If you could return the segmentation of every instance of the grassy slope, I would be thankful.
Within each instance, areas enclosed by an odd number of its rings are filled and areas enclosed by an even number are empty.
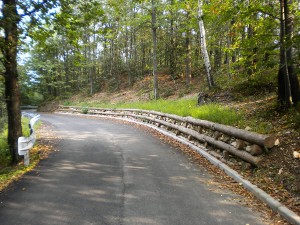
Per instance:
[[[214,103],[201,106],[196,105],[198,99],[194,98],[189,99],[160,99],[156,101],[142,101],[127,103],[120,103],[116,104],[106,103],[95,103],[83,102],[79,103],[73,102],[73,105],[82,106],[84,110],[84,108],[92,107],[107,108],[125,108],[138,109],[153,110],[166,113],[174,114],[185,117],[188,116],[205,120],[211,121],[228,125],[235,125],[241,122],[242,118],[241,114],[233,110],[226,106]]]

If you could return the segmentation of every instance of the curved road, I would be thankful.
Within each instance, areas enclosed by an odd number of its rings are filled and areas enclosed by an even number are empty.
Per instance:
[[[92,119],[50,114],[42,114],[42,120],[53,125],[56,134],[61,138],[58,145],[60,151],[50,154],[49,158],[42,161],[36,169],[17,182],[8,190],[0,194],[0,225],[85,225],[97,224],[110,225],[202,225],[207,224],[212,225],[216,224],[229,225],[264,224],[258,214],[236,203],[239,197],[225,190],[221,190],[213,185],[209,185],[211,177],[200,167],[192,164],[177,150],[139,129],[126,125],[102,119]]]

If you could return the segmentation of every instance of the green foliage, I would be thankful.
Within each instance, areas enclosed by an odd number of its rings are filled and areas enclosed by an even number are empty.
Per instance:
[[[184,117],[191,116],[195,118],[206,120],[223,124],[228,125],[234,125],[239,123],[242,119],[241,115],[236,112],[237,111],[232,110],[227,107],[217,104],[211,104],[200,106],[197,105],[197,100],[193,98],[193,99],[168,100],[161,99],[144,102],[122,103],[115,104],[103,103],[94,104],[96,103],[89,104],[87,103],[80,103],[91,107],[112,108],[132,108],[149,110],[153,110],[166,113],[179,115]],[[85,106],[81,111],[85,110],[87,113]]]
[[[39,155],[37,151],[36,151],[32,153],[30,157],[30,165],[28,166],[26,166],[22,164],[15,166],[12,167],[7,165],[8,166],[3,165],[5,164],[0,164],[0,191],[4,189],[6,187],[13,181],[18,180],[22,175],[31,170],[36,166],[38,161],[40,160]],[[6,167],[2,167],[3,166],[4,166]]]
[[[22,119],[22,135],[26,137],[29,137],[30,135],[30,131],[29,127],[30,119],[26,117],[23,116]]]
[[[88,107],[83,107],[81,111],[83,115],[84,114],[87,114],[89,110]]]
[[[23,93],[22,94],[21,99],[22,105],[32,105],[37,106],[41,104],[44,100],[44,96],[41,94],[37,92],[31,92],[27,94]]]
[[[5,126],[3,131],[1,132],[0,133],[0,167],[9,165],[10,161],[10,154],[7,142],[7,126]]]
[[[6,125],[5,123],[4,128],[1,132],[0,130],[0,168],[3,166],[8,166],[10,163],[10,154],[7,142],[7,137],[8,133],[7,124]],[[22,117],[22,128],[23,136],[27,137],[30,136],[30,132],[29,125],[30,119],[25,117]],[[39,122],[37,125],[38,126]]]
[[[242,116],[235,111],[221,105],[215,104],[210,104],[199,107],[199,109],[192,112],[191,115],[192,116],[196,118],[207,120],[214,122],[223,124],[228,125],[235,125],[242,120]]]
[[[61,10],[48,21],[41,26],[32,28],[29,32],[33,41],[30,47],[31,58],[28,63],[27,72],[31,79],[23,81],[30,87],[34,89],[33,93],[44,93],[46,100],[50,97],[60,99],[70,96],[74,93],[83,93],[90,96],[99,91],[115,92],[123,88],[132,86],[134,82],[150,74],[152,69],[151,1],[120,1],[116,0],[90,1],[77,1],[63,0],[61,4]],[[239,94],[238,99],[246,95],[255,95],[259,96],[276,91],[277,83],[277,73],[279,62],[279,2],[254,0],[250,1],[213,0],[204,2],[204,20],[213,73],[218,85],[223,88],[230,89]],[[159,71],[166,73],[173,77],[184,78],[187,55],[186,41],[189,33],[190,50],[193,77],[200,76],[202,81],[205,72],[201,55],[199,40],[199,29],[197,15],[197,1],[185,0],[187,1],[157,1],[157,28],[158,50],[157,59]],[[293,11],[295,34],[299,33],[300,15],[297,4],[293,4]],[[295,63],[300,57],[300,38],[296,34],[293,40]],[[168,97],[171,93],[172,88],[164,87],[159,83],[161,97]],[[37,99],[25,90],[23,94],[36,103]],[[181,98],[189,92],[188,88],[179,92]],[[206,88],[204,84],[200,83],[202,91]],[[33,79],[37,85],[30,84]],[[148,89],[152,91],[153,82]]]
[[[65,106],[71,106],[71,101],[66,101],[62,104]]]

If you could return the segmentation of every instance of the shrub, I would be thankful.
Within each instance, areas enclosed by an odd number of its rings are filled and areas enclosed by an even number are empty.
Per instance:
[[[89,109],[87,107],[83,107],[85,108],[82,108],[81,112],[83,113],[81,114],[88,114]]]

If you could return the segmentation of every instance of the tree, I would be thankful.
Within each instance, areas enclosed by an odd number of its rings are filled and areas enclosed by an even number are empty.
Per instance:
[[[293,2],[292,0],[280,0],[280,65],[278,73],[278,98],[280,105],[281,105],[287,108],[291,107],[292,104],[297,104],[300,100],[299,83],[298,78],[295,73],[293,63],[293,16],[291,15],[290,8]]]
[[[140,78],[150,75],[152,70],[154,89],[158,97],[158,86],[157,71],[168,71],[171,79],[179,79],[186,75],[186,83],[189,84],[191,76],[196,77],[206,73],[208,87],[213,87],[217,78],[220,82],[252,82],[256,85],[269,84],[274,89],[278,69],[280,36],[279,35],[279,14],[280,6],[279,1],[243,0],[212,0],[208,1],[198,0],[168,0],[164,1],[152,0],[130,0],[126,1],[112,0],[100,0],[83,1],[63,0],[61,9],[51,22],[35,29],[32,60],[38,62],[33,70],[41,77],[41,89],[50,88],[49,96],[56,94],[61,97],[67,92],[74,93],[79,91],[92,94],[100,90],[116,91],[121,86],[130,86]],[[288,55],[300,58],[300,40],[298,36],[284,35],[282,47],[286,48]],[[295,33],[299,33],[300,13],[295,10],[290,10],[290,15],[295,17],[294,22]],[[160,95],[164,96],[164,90],[160,89]],[[292,66],[292,60],[288,60],[288,64]],[[292,55],[289,46],[293,46]],[[298,82],[289,82],[293,85]],[[41,36],[45,31],[47,35]],[[296,7],[296,3],[290,6]],[[39,64],[44,66],[38,68]]]
[[[203,4],[203,0],[198,0],[198,12],[199,22],[200,38],[201,48],[205,66],[207,77],[208,84],[209,88],[211,88],[215,86],[214,80],[212,74],[210,61],[207,48],[206,39],[206,33],[203,20],[203,8],[202,10]]]
[[[1,39],[1,51],[3,56],[2,61],[4,67],[5,91],[5,97],[8,119],[8,143],[11,156],[11,163],[15,164],[19,161],[17,140],[22,134],[20,103],[20,95],[17,65],[17,55],[20,38],[19,38],[21,31],[18,27],[18,25],[25,16],[29,16],[33,19],[34,12],[40,11],[45,14],[45,9],[51,5],[50,2],[45,1],[42,3],[31,1],[24,1],[21,3],[16,0],[2,0],[2,16],[0,19],[0,23],[1,27],[4,31],[4,35]],[[24,14],[19,14],[20,10],[24,12]],[[19,6],[19,10],[17,10]]]
[[[155,0],[151,0],[151,4],[152,8],[151,16],[152,20],[151,25],[152,30],[153,48],[153,73],[154,91],[154,98],[155,100],[159,98],[158,86],[157,67],[157,14],[157,4]]]
[[[17,144],[18,137],[22,135],[21,121],[20,104],[20,98],[18,78],[17,63],[17,48],[19,39],[18,28],[18,24],[20,20],[20,17],[17,12],[17,5],[16,0],[3,0],[2,3],[2,17],[1,24],[4,29],[4,37],[1,44],[1,49],[3,56],[3,65],[5,70],[4,74],[5,84],[5,98],[8,117],[8,142],[11,155],[12,163],[18,163]]]

